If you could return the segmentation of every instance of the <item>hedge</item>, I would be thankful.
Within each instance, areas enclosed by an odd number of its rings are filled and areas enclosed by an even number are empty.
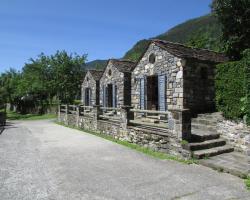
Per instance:
[[[223,112],[223,114],[226,118],[235,120],[244,118],[249,125],[250,123],[250,49],[244,51],[244,57],[239,61],[229,62],[217,65],[216,76],[216,99],[217,109]]]

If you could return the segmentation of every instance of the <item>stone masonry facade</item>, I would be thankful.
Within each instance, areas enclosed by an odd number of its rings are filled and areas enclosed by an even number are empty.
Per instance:
[[[132,107],[140,109],[140,84],[139,80],[145,76],[160,75],[166,75],[166,88],[165,95],[166,93],[165,103],[168,109],[182,109],[183,107],[183,60],[165,51],[158,46],[152,43],[139,62],[134,70],[132,74]],[[149,62],[149,56],[154,54],[156,59],[154,64]]]
[[[99,104],[100,99],[99,96],[100,92],[99,79],[98,77],[104,72],[100,71],[94,70],[89,70],[86,74],[84,78],[82,85],[81,89],[82,87],[81,98],[82,104],[86,105],[85,104],[85,96],[86,92],[85,92],[87,88],[89,88],[91,92],[91,96],[90,105],[95,105]]]
[[[203,113],[215,111],[215,90],[214,81],[216,64],[223,62],[227,60],[223,55],[206,50],[192,49],[182,45],[159,40],[153,40],[137,63],[125,60],[110,59],[108,62],[104,71],[98,74],[89,70],[84,79],[82,86],[82,102],[85,106],[85,88],[91,88],[91,111],[83,112],[81,106],[76,106],[75,111],[71,111],[69,105],[65,109],[59,109],[58,120],[63,123],[80,128],[109,135],[117,139],[126,141],[140,145],[158,151],[184,157],[191,157],[191,152],[183,148],[183,141],[192,142],[192,119]],[[217,123],[217,131],[233,145],[237,150],[249,153],[249,127],[225,120]],[[153,88],[154,91],[158,91],[156,99],[153,93],[147,93]],[[112,103],[107,105],[107,94],[109,99]],[[116,105],[112,102],[115,98]],[[112,105],[113,109],[108,107]],[[138,126],[138,120],[141,120]]]

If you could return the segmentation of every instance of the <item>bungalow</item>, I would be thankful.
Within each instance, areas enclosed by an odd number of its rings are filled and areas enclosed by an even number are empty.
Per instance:
[[[135,64],[135,63],[131,61],[125,60],[110,59],[108,62],[103,74],[100,80],[100,89],[101,87],[100,96],[100,104],[104,107],[115,108],[120,107],[124,105],[131,105],[131,73],[134,68]]]
[[[170,109],[189,109],[192,114],[196,114],[206,112],[213,112],[215,109],[215,87],[214,83],[215,69],[215,65],[228,59],[223,55],[208,50],[200,49],[190,48],[183,45],[161,40],[152,40],[144,53],[138,62],[132,73],[132,106],[137,109],[166,111]]]
[[[81,100],[83,105],[86,106],[100,105],[99,104],[99,100],[100,102],[99,95],[100,86],[99,82],[101,77],[103,73],[103,71],[93,70],[88,70],[84,78],[84,80],[82,84],[82,96]]]

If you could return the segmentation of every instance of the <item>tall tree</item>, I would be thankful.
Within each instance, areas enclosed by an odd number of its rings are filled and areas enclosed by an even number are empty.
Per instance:
[[[232,59],[237,60],[242,57],[242,53],[245,49],[250,48],[250,0],[213,0],[212,5],[212,10],[214,14],[218,17],[220,23],[222,24],[223,38],[222,38],[226,45],[226,50],[228,54]]]

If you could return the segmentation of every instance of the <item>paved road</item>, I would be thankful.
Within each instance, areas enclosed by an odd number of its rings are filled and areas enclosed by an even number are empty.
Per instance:
[[[152,158],[101,138],[57,125],[50,121],[26,121],[21,122],[15,122],[4,131],[0,137],[0,200],[52,200],[56,199],[65,200],[85,199],[94,200],[128,200],[145,199],[154,200],[158,199],[165,200],[169,199],[194,200],[196,199],[207,200],[241,199],[250,200],[250,193],[246,190],[242,180],[229,174],[225,174],[214,171],[208,168],[196,165],[187,165],[172,161],[163,161]]]

